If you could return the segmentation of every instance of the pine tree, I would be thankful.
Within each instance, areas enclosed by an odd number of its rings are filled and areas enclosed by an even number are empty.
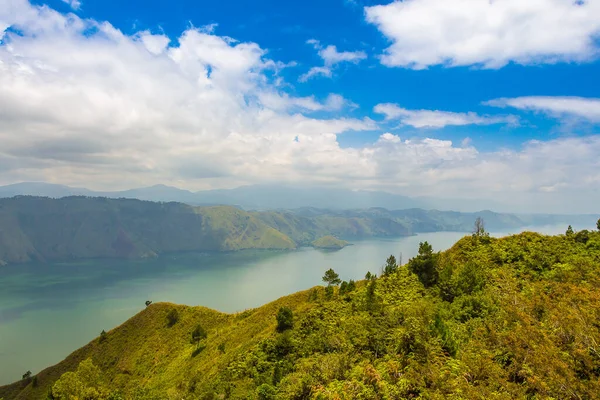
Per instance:
[[[386,263],[385,267],[384,265],[383,275],[389,275],[397,271],[398,267],[397,262],[395,256],[391,255],[387,258]]]
[[[325,272],[325,274],[322,279],[325,282],[330,286],[336,286],[341,283],[339,276],[333,269],[330,269]]]

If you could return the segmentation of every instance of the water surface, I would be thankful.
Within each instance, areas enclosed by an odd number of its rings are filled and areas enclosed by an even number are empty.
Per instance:
[[[289,252],[247,251],[225,254],[184,254],[163,256],[157,259],[137,261],[111,260],[93,260],[65,263],[14,265],[0,268],[0,385],[14,381],[29,369],[34,373],[61,360],[71,352],[98,336],[101,331],[114,328],[144,308],[146,300],[205,306],[226,312],[234,312],[259,306],[282,296],[320,284],[324,271],[331,267],[344,279],[362,279],[367,271],[378,273],[389,255],[402,256],[404,262],[416,255],[419,242],[427,240],[437,250],[447,249],[466,233],[438,232],[403,238],[359,241],[339,251],[323,251],[307,248]],[[565,226],[550,226],[529,229],[547,233],[564,232]],[[514,232],[495,233],[496,236]]]

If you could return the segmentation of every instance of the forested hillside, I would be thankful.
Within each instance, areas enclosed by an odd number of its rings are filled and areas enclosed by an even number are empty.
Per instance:
[[[158,254],[166,252],[197,251],[229,251],[249,248],[270,249],[291,249],[297,246],[290,238],[265,224],[246,212],[229,206],[213,207],[193,207],[179,203],[156,203],[136,200],[76,197],[57,199],[30,197],[18,197],[0,200],[0,262],[26,262],[32,260],[42,261],[108,257],[131,258],[154,257]]]
[[[498,231],[515,229],[534,223],[553,223],[564,220],[565,216],[518,216],[484,211],[477,213],[465,213],[415,209],[392,211],[380,208],[339,211],[306,208],[288,211],[249,212],[230,206],[195,207],[180,203],[160,203],[130,199],[116,199],[76,196],[57,199],[38,197],[21,196],[0,200],[0,264],[36,261],[60,261],[90,258],[134,258],[155,257],[163,253],[194,251],[231,251],[247,249],[293,249],[299,246],[309,246],[320,237],[331,236],[346,240],[353,240],[377,237],[400,237],[422,232],[447,231],[471,232],[473,220],[482,216],[490,229]]]
[[[443,253],[435,252],[427,242],[420,244],[419,255],[400,267],[393,257],[381,261],[382,270],[368,272],[364,281],[342,283],[334,271],[323,271],[326,286],[294,294],[264,306],[231,316],[202,308],[162,303],[151,305],[117,329],[104,333],[61,363],[0,390],[5,400],[20,399],[185,399],[463,399],[597,399],[600,392],[600,232],[580,231],[552,237],[529,232],[499,239],[490,238],[481,228]]]

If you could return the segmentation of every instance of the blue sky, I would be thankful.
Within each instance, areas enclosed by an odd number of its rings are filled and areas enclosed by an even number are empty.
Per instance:
[[[518,198],[552,203],[551,209],[566,208],[575,195],[588,210],[598,198],[600,138],[597,131],[600,124],[600,1],[541,0],[529,3],[516,0],[431,0],[377,1],[341,0],[289,2],[266,1],[176,1],[50,0],[44,1],[4,0],[9,5],[0,12],[0,60],[9,73],[0,82],[0,103],[9,105],[10,116],[0,128],[7,149],[0,149],[0,183],[35,180],[111,189],[165,183],[196,190],[268,182],[297,182],[435,196],[473,195],[509,201]]]
[[[482,105],[484,101],[501,97],[540,96],[570,96],[593,97],[600,95],[600,62],[521,65],[512,63],[501,69],[483,69],[471,66],[451,68],[436,65],[425,71],[382,66],[377,57],[390,43],[373,25],[365,22],[363,7],[391,3],[390,1],[311,0],[299,2],[285,2],[268,0],[207,2],[190,0],[167,2],[134,0],[125,2],[110,0],[86,0],[76,11],[61,0],[34,2],[46,4],[64,12],[74,11],[82,17],[109,21],[123,32],[131,34],[141,30],[163,33],[174,40],[191,25],[200,27],[216,23],[215,33],[245,42],[255,42],[268,51],[269,57],[285,62],[298,62],[297,66],[284,71],[283,76],[291,85],[288,90],[298,96],[315,96],[324,98],[330,93],[338,93],[358,104],[359,108],[348,110],[347,115],[381,120],[381,116],[373,113],[373,107],[380,103],[397,103],[408,109],[432,109],[459,112],[471,111],[486,114],[506,114],[506,110]],[[497,125],[452,127],[432,131],[390,126],[388,131],[407,137],[433,136],[459,142],[468,136],[480,150],[493,151],[500,147],[519,148],[525,140],[552,138],[563,133],[561,122],[535,113],[514,110],[510,113],[522,118],[521,126],[507,129]],[[310,68],[322,62],[314,48],[306,43],[309,39],[316,39],[327,45],[336,45],[339,51],[366,51],[368,58],[358,64],[341,65],[336,69],[333,77],[312,79],[304,83],[297,82],[298,78]],[[374,141],[383,130],[377,129],[372,132],[351,133],[340,136],[339,141],[342,146],[354,146]],[[568,134],[583,135],[590,132],[587,123],[569,130]]]

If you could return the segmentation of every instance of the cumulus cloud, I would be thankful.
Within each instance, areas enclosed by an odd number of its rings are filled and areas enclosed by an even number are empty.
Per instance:
[[[441,128],[447,126],[481,125],[508,124],[514,125],[518,124],[518,119],[513,116],[482,116],[472,112],[465,113],[461,113],[433,110],[409,110],[390,103],[377,104],[374,108],[375,112],[384,115],[386,120],[398,120],[403,124],[418,128]]]
[[[507,98],[502,98],[489,101],[483,104],[504,108],[510,107],[522,110],[535,111],[546,113],[558,117],[570,116],[580,118],[595,123],[600,123],[600,98],[594,98],[572,97],[548,96],[527,96],[529,97]]]
[[[188,29],[175,39],[145,31],[126,35],[107,22],[82,19],[72,14],[61,14],[45,6],[33,6],[23,0],[8,0],[8,7],[0,7],[0,176],[0,185],[22,181],[43,181],[101,189],[121,189],[163,183],[194,190],[269,182],[307,183],[363,189],[381,189],[415,196],[470,197],[523,202],[531,200],[535,210],[539,210],[540,199],[556,202],[555,209],[573,207],[574,193],[582,204],[576,211],[595,208],[600,197],[591,189],[600,185],[600,136],[566,138],[545,142],[529,142],[520,149],[481,153],[469,140],[457,143],[433,138],[410,139],[388,132],[364,146],[340,146],[338,139],[344,132],[378,129],[374,120],[344,117],[344,110],[355,105],[340,95],[295,97],[279,88],[277,72],[287,64],[267,58],[267,52],[256,43],[240,42],[209,29]],[[403,116],[415,125],[423,124],[416,115]],[[461,121],[487,117],[466,115]],[[315,112],[329,117],[315,118]]]
[[[590,61],[597,58],[599,51],[597,39],[600,32],[600,2],[596,0],[581,1],[565,0],[506,0],[498,1],[476,0],[406,0],[365,8],[366,21],[375,25],[392,43],[381,58],[384,65],[420,69],[435,65],[456,66],[479,65],[485,68],[499,68],[510,62],[522,64]]]
[[[304,82],[314,77],[321,76],[332,78],[333,74],[333,68],[338,64],[345,62],[356,64],[367,58],[367,54],[362,51],[345,51],[339,52],[336,46],[330,45],[323,47],[319,41],[315,39],[311,39],[306,42],[312,46],[317,50],[319,55],[323,60],[325,66],[319,66],[313,67],[306,73],[300,76],[299,81]]]

